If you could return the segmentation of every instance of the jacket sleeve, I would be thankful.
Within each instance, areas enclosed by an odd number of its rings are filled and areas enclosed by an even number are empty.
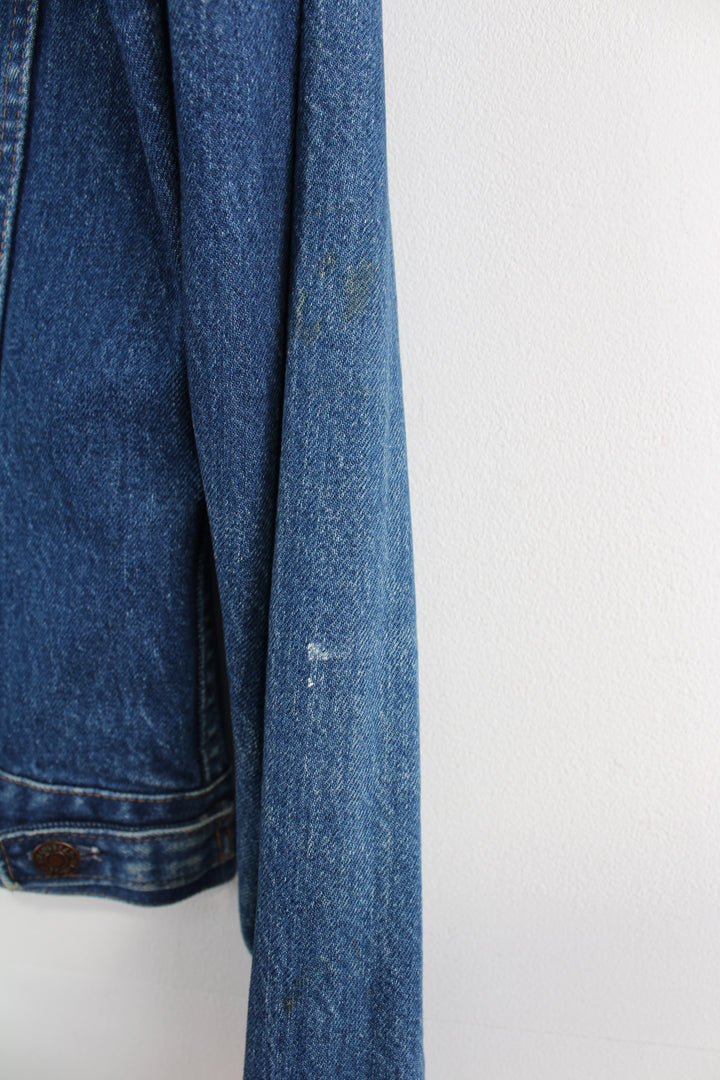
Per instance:
[[[237,835],[242,929],[252,955],[244,1080],[416,1080],[422,1076],[420,791],[417,657],[412,542],[393,257],[387,187],[381,0],[266,0],[262,3],[169,1],[168,19],[178,139],[184,330],[191,411],[213,540],[223,619],[237,781]]]

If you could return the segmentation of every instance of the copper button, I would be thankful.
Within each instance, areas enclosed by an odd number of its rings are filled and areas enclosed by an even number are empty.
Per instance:
[[[44,874],[53,877],[63,877],[74,873],[80,868],[80,856],[76,848],[69,843],[58,841],[45,841],[36,846],[33,851],[31,857],[34,866]]]

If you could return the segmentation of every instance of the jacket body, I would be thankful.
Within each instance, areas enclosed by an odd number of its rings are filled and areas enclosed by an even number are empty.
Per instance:
[[[239,874],[240,927],[252,957],[245,1080],[412,1080],[423,1075],[421,1004],[421,914],[417,652],[411,527],[386,160],[380,0],[0,0],[0,846],[0,883],[9,889],[104,896],[139,904],[171,903]]]

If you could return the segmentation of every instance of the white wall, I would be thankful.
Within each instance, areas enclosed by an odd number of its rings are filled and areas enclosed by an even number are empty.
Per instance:
[[[696,0],[384,0],[390,174],[415,543],[422,707],[426,1044],[427,1080],[717,1080],[720,1075],[720,3]],[[240,1079],[249,966],[237,925],[235,882],[174,906],[147,912],[109,901],[0,894],[0,1076],[5,1080]]]

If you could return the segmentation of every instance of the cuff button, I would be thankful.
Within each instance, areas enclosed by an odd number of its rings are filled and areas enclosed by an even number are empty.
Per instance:
[[[76,872],[80,866],[80,856],[76,848],[69,843],[58,841],[45,841],[36,846],[33,850],[31,856],[32,863],[41,873],[51,877],[64,877]]]

